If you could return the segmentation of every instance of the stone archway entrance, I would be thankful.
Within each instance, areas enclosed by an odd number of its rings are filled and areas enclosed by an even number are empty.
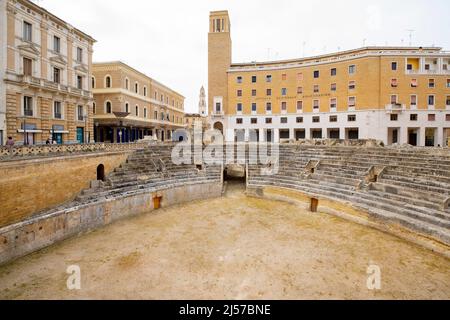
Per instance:
[[[97,180],[100,181],[105,181],[105,168],[103,164],[100,164],[97,168]]]
[[[224,132],[224,128],[222,123],[220,122],[216,122],[215,124],[214,122],[213,129],[220,131],[222,134],[222,136]]]

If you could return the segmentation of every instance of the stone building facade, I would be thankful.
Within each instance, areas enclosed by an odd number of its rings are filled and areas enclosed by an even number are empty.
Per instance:
[[[171,141],[174,131],[185,128],[184,117],[184,97],[180,94],[141,72],[121,62],[94,63],[92,82],[94,97],[94,110],[95,132],[96,141],[103,142],[130,142],[142,139],[146,136],[150,136],[160,141]]]
[[[61,143],[83,143],[93,140],[92,104],[93,98],[91,90],[92,58],[94,39],[29,0],[0,0],[0,47],[2,51],[0,63],[0,140],[3,145],[9,135],[19,144],[41,144],[47,141]]]
[[[450,136],[450,53],[434,47],[368,47],[331,54],[294,60],[242,63],[232,63],[230,21],[227,11],[211,12],[208,49],[209,59],[209,110],[212,127],[223,130],[228,141],[239,140],[251,140],[268,141],[335,138],[340,139],[378,139],[389,145],[397,143],[421,146],[444,146]]]

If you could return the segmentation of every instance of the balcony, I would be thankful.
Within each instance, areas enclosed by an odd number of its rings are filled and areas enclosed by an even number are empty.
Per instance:
[[[390,104],[386,105],[385,109],[388,114],[399,113],[403,113],[401,112],[406,111],[406,105],[397,103],[393,104]]]

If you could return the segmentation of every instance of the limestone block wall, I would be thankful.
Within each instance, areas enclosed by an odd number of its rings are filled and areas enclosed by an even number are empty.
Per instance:
[[[161,197],[161,208],[196,200],[221,197],[222,191],[222,185],[219,181],[210,183],[185,185],[173,188],[169,186],[165,189],[155,190],[142,190],[126,196],[121,196],[111,199],[105,199],[92,203],[40,216],[9,226],[0,229],[0,265],[53,244],[59,241],[102,227],[120,219],[150,212],[154,210],[154,197]]]
[[[70,156],[56,157],[0,163],[0,227],[21,221],[36,213],[74,199],[76,195],[84,189],[88,188],[91,180],[97,180],[97,168],[100,164],[104,165],[106,175],[126,161],[130,151],[123,152],[74,155]]]

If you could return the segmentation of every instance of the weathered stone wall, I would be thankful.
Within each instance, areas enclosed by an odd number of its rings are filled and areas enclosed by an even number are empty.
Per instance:
[[[161,197],[161,206],[164,207],[196,200],[220,197],[222,193],[222,184],[218,182],[194,184],[154,191],[147,190],[137,191],[133,195],[122,196],[112,199],[105,199],[78,207],[63,210],[46,215],[42,215],[23,222],[8,226],[0,229],[0,265],[73,236],[90,231],[111,223],[122,218],[147,213],[154,210],[154,197]]]
[[[88,188],[91,180],[97,180],[97,168],[100,164],[104,165],[106,175],[125,161],[131,151],[124,152],[88,154],[46,158],[42,159],[24,160],[0,163],[0,227],[21,221],[40,211],[50,208],[67,201],[74,199],[76,195],[84,189]]]

